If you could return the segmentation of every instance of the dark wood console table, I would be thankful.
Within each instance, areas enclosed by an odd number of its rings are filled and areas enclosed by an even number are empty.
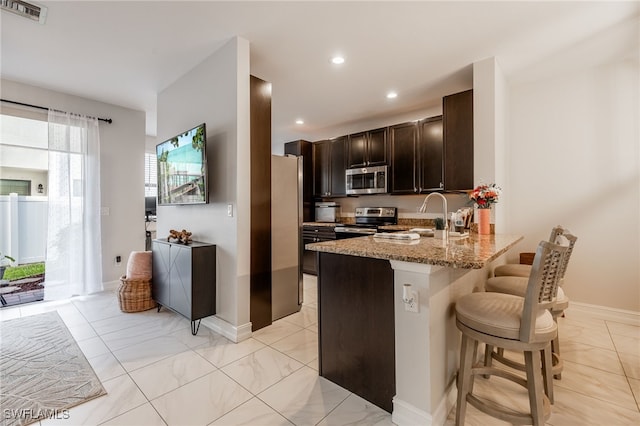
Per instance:
[[[153,261],[153,297],[158,304],[158,311],[164,306],[182,315],[191,321],[191,330],[193,335],[197,334],[201,319],[216,314],[216,245],[194,241],[186,245],[155,239],[152,243]]]

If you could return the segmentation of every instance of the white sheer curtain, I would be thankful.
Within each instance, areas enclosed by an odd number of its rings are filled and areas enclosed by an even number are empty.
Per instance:
[[[98,119],[50,110],[48,117],[49,126],[48,195],[48,220],[45,285],[45,300],[52,300],[87,294],[102,290],[100,203],[100,148]]]

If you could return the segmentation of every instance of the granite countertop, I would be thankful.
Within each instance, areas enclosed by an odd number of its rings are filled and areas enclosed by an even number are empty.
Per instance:
[[[320,226],[333,227],[341,225],[341,223],[337,222],[303,222],[303,226]]]
[[[390,260],[436,265],[455,268],[480,269],[504,253],[522,239],[524,236],[499,234],[481,235],[473,233],[465,238],[459,238],[451,237],[446,244],[443,240],[430,237],[422,237],[418,240],[409,241],[383,240],[369,236],[307,244],[304,248],[314,251]]]
[[[379,230],[388,231],[406,231],[416,227],[412,226],[399,224],[397,225],[382,225],[378,227]]]

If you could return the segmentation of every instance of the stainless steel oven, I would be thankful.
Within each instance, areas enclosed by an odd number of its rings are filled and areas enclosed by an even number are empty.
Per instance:
[[[372,235],[379,231],[378,227],[385,225],[393,225],[397,224],[397,208],[393,207],[357,207],[355,213],[355,224],[336,226],[335,231],[335,239],[341,239]]]
[[[386,193],[387,193],[388,170],[388,166],[378,166],[374,167],[370,167],[349,169],[346,170],[346,195],[352,195]]]

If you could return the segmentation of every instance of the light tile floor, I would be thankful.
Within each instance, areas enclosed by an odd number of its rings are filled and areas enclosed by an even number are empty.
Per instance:
[[[316,277],[305,275],[305,303],[301,311],[257,332],[248,340],[235,344],[202,326],[197,336],[191,336],[189,321],[167,310],[127,314],[120,312],[114,292],[110,292],[59,302],[45,302],[0,309],[0,321],[52,310],[58,311],[107,390],[107,395],[70,409],[70,419],[55,421],[42,421],[42,426],[57,423],[64,425],[256,425],[391,425],[391,415],[344,389],[318,376],[317,347],[318,343]],[[555,381],[556,401],[547,425],[640,425],[640,322],[606,319],[570,308],[560,322],[565,368],[561,381]],[[526,409],[527,400],[520,387],[501,382],[496,388],[494,380],[478,379],[476,388],[501,403]],[[467,421],[469,425],[497,425],[502,423],[469,407]],[[447,425],[454,423],[453,411],[447,420]]]

